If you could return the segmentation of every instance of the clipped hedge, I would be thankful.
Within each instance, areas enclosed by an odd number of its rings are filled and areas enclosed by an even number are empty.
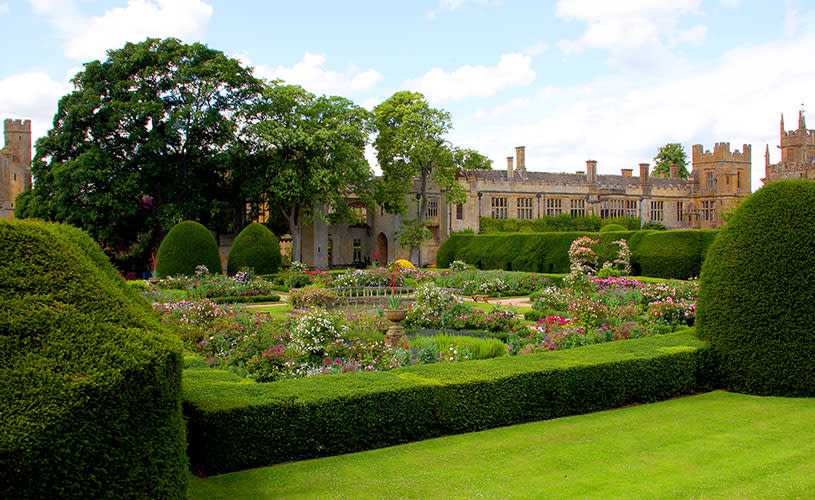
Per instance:
[[[699,276],[705,256],[714,240],[718,230],[684,230],[662,231],[640,231],[628,240],[632,253],[632,262],[633,274],[638,275],[665,278],[687,279]]]
[[[256,222],[250,224],[241,231],[234,241],[228,256],[227,267],[228,274],[233,275],[239,272],[241,268],[247,267],[252,269],[254,273],[260,275],[277,273],[281,267],[282,258],[278,239],[265,225]]]
[[[210,297],[209,300],[218,303],[263,303],[278,302],[282,299],[280,295],[234,295],[230,296]]]
[[[354,373],[257,384],[225,371],[208,369],[204,360],[193,358],[184,373],[185,413],[188,419],[189,449],[192,470],[211,475],[292,460],[371,449],[420,439],[613,408],[636,402],[649,402],[712,388],[715,384],[715,362],[707,345],[686,331],[682,333],[591,346],[564,351],[464,362],[413,366],[382,373]]]
[[[0,375],[0,498],[40,498],[85,499],[90,498],[185,499],[187,468],[185,429],[181,411],[181,343],[164,329],[148,303],[121,278],[100,249],[85,232],[69,226],[6,219],[0,225]]]
[[[741,202],[714,242],[702,271],[697,310],[700,331],[721,356],[723,373],[728,388],[735,391],[764,395],[815,397],[815,247],[815,182],[804,180],[785,180],[768,184]]]
[[[664,278],[686,279],[699,276],[704,257],[714,238],[717,230],[679,230],[675,231],[619,231],[599,233],[575,232],[535,233],[528,234],[504,233],[483,235],[453,234],[441,245],[437,253],[436,266],[446,269],[453,260],[460,260],[483,269],[498,269],[550,273],[569,273],[568,249],[573,240],[584,235],[600,239],[604,244],[619,239],[626,240],[632,252],[631,262],[634,275]]]
[[[198,222],[188,220],[176,224],[168,233],[162,241],[157,252],[155,264],[156,268],[156,276],[160,278],[180,275],[191,276],[195,274],[196,266],[205,265],[211,274],[219,274],[223,271],[217,244],[211,232]]]

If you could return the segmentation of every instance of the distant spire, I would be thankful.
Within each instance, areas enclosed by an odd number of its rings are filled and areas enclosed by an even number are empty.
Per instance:
[[[769,154],[769,147],[767,143],[765,151],[765,168],[769,167],[770,163]]]
[[[801,107],[799,111],[799,128],[800,130],[804,130],[806,129],[805,118],[805,112],[804,105],[802,102]]]
[[[780,127],[780,131],[782,138],[784,135],[785,131],[784,122],[784,118],[783,113],[781,113]]]

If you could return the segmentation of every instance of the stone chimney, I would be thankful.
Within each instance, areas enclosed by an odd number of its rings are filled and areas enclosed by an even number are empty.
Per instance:
[[[679,165],[673,164],[671,165],[670,166],[670,178],[678,178],[679,176]]]
[[[597,182],[597,177],[596,173],[597,161],[593,160],[586,160],[587,183],[593,184]]]
[[[640,180],[641,184],[650,184],[649,173],[649,163],[639,163],[640,176]]]
[[[633,169],[627,168],[622,168],[621,171],[622,176],[625,177],[632,177]]]
[[[507,179],[511,180],[514,179],[513,157],[509,156],[508,158],[507,156]]]
[[[516,146],[517,170],[520,172],[526,172],[525,163],[525,146]]]

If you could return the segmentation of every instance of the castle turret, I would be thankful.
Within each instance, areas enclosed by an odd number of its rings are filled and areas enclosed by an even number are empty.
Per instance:
[[[798,129],[802,131],[806,130],[805,118],[803,109],[799,110],[799,122]]]
[[[17,164],[30,167],[32,156],[31,124],[30,120],[18,120],[6,119],[4,122],[4,130],[5,148],[10,151],[13,155]]]

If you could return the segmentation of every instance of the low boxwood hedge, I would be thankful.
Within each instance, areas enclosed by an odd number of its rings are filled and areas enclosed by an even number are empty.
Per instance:
[[[67,226],[9,219],[0,224],[0,378],[0,498],[39,498],[84,499],[91,498],[184,499],[187,471],[185,430],[181,412],[181,344],[162,325],[147,301],[126,285],[95,242],[83,231]]]
[[[371,449],[421,439],[619,407],[630,403],[655,401],[711,388],[717,384],[716,363],[708,346],[687,330],[681,333],[598,345],[563,351],[477,361],[413,366],[382,373],[354,373],[257,384],[231,373],[207,368],[204,360],[190,357],[184,375],[184,409],[188,420],[189,450],[192,470],[206,474],[217,474],[292,460]]]
[[[460,260],[483,269],[498,269],[550,273],[569,273],[568,249],[573,240],[584,235],[597,238],[606,243],[620,239],[626,240],[632,253],[631,263],[634,275],[663,278],[686,279],[699,275],[704,257],[716,234],[717,230],[678,230],[674,231],[619,231],[600,233],[577,232],[529,233],[505,233],[476,235],[468,234],[454,234],[441,245],[437,253],[436,267],[448,267],[453,260]]]
[[[240,296],[232,296],[212,297],[211,300],[217,303],[256,303],[279,302],[282,298],[278,295],[242,295]]]

